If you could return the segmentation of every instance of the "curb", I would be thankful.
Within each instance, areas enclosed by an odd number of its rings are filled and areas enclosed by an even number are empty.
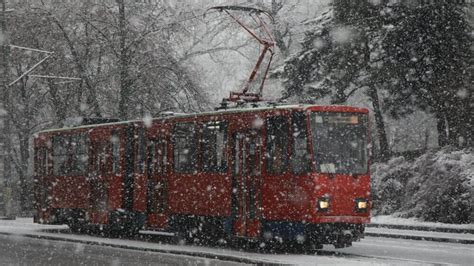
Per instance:
[[[457,243],[460,244],[474,244],[474,240],[462,239],[445,238],[441,237],[418,236],[414,235],[400,235],[383,233],[379,233],[365,232],[364,234],[365,236],[378,237],[397,238],[402,239],[417,240],[421,240],[439,242]]]
[[[367,224],[367,227],[376,228],[383,228],[396,229],[407,230],[428,231],[437,232],[452,233],[473,234],[474,234],[474,229],[464,229],[450,228],[438,227],[420,226],[406,225],[390,224],[386,224],[370,223],[372,224]]]

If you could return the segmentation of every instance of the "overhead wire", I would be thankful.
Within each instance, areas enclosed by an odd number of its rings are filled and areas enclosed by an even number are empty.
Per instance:
[[[188,21],[193,20],[200,18],[204,18],[204,16],[210,14],[220,12],[216,10],[208,11],[208,9],[206,8],[198,8],[185,12],[186,13],[192,13],[199,10],[201,11],[206,10],[203,12],[199,13],[199,14],[188,17],[186,17],[182,19],[177,20],[166,23],[159,24],[157,25],[158,27],[162,26],[163,27],[170,26]],[[242,2],[237,4],[235,5],[242,5],[248,3],[246,2]],[[175,16],[166,16],[164,17],[160,17],[163,18],[171,18]],[[208,22],[213,22],[222,19],[218,18],[220,19],[215,19]]]

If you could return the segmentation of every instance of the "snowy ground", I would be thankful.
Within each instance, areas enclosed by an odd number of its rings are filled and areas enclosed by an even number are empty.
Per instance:
[[[474,224],[450,224],[430,222],[426,222],[420,221],[415,218],[403,218],[395,217],[387,215],[380,216],[376,216],[371,218],[371,224],[379,224],[400,225],[413,226],[422,227],[441,228],[445,228],[465,230],[465,229],[470,230],[474,230]]]
[[[99,245],[111,248],[150,252],[154,254],[174,255],[179,254],[188,257],[202,257],[222,259],[224,261],[239,261],[245,263],[273,263],[282,264],[313,265],[317,264],[330,265],[338,264],[343,265],[405,265],[410,264],[414,265],[425,264],[462,264],[469,265],[474,259],[474,245],[396,239],[368,237],[360,242],[354,243],[353,247],[335,251],[331,246],[325,246],[325,251],[317,255],[297,254],[272,254],[235,250],[228,248],[217,248],[193,246],[188,245],[184,246],[155,243],[133,240],[114,239],[84,235],[69,234],[66,226],[50,226],[34,224],[30,218],[20,218],[12,221],[4,220],[0,222],[0,234],[22,236],[22,238],[41,238],[50,241],[63,241],[72,242],[80,246]],[[148,263],[137,260],[138,265]],[[59,230],[65,233],[57,233],[53,229]],[[78,253],[85,249],[78,247]],[[188,264],[189,260],[182,262]],[[379,228],[370,228],[375,230]]]

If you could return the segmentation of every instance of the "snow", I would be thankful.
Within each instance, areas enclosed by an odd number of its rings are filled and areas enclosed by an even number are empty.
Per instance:
[[[474,188],[474,154],[471,149],[457,150],[449,147],[438,150],[430,150],[412,160],[400,156],[392,159],[385,163],[374,164],[372,170],[372,186],[374,198],[373,213],[377,215],[390,215],[404,217],[417,217],[425,221],[450,223],[455,224],[468,224],[473,222],[470,217],[471,207],[470,202]]]
[[[120,248],[139,250],[145,250],[149,252],[170,253],[197,256],[210,256],[219,257],[224,256],[228,258],[242,259],[242,258],[257,262],[268,264],[316,265],[314,264],[331,265],[392,265],[401,261],[396,259],[378,258],[374,258],[363,256],[352,256],[346,257],[338,254],[326,255],[278,254],[271,254],[233,250],[229,248],[218,248],[164,244],[124,239],[115,239],[85,235],[68,234],[66,230],[61,233],[53,233],[57,230],[65,230],[69,227],[62,225],[46,225],[34,224],[31,218],[19,218],[15,220],[0,220],[0,234],[27,237],[43,238],[51,240],[59,240],[76,242],[78,245],[77,249],[79,253],[85,244],[103,245]],[[411,261],[403,261],[404,264],[419,264],[419,263]]]
[[[345,26],[341,26],[333,29],[330,33],[332,38],[335,43],[342,44],[350,43],[355,37],[356,33],[354,29],[350,27]]]
[[[408,226],[425,227],[429,227],[434,229],[437,228],[458,229],[462,230],[465,229],[470,230],[474,230],[474,224],[449,224],[437,222],[429,222],[421,221],[416,218],[404,218],[396,217],[389,215],[381,215],[379,216],[375,216],[371,218],[371,223],[374,224],[400,225]]]
[[[366,228],[366,233],[381,234],[394,236],[399,237],[406,237],[408,236],[413,237],[430,239],[434,238],[446,241],[454,242],[458,242],[465,241],[474,242],[474,234],[454,233],[449,233],[428,231],[410,230],[399,229],[379,228],[374,228],[368,227],[370,228]]]

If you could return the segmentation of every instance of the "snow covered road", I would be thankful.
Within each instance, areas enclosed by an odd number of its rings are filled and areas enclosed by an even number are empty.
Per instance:
[[[377,237],[367,237],[360,242],[355,243],[352,247],[346,248],[341,251],[345,254],[351,254],[376,258],[395,259],[401,261],[406,260],[410,262],[417,262],[431,264],[445,264],[468,265],[472,265],[474,258],[474,245],[428,241],[387,238]],[[327,250],[335,250],[328,246]]]
[[[324,250],[318,254],[275,254],[261,253],[254,251],[241,251],[229,248],[220,248],[193,246],[189,245],[183,246],[133,240],[114,239],[85,235],[79,235],[69,234],[66,226],[48,226],[33,224],[30,219],[18,219],[14,221],[0,221],[0,229],[1,239],[7,246],[0,246],[4,252],[0,252],[0,261],[7,261],[17,258],[17,263],[26,263],[31,254],[23,250],[32,250],[32,246],[53,254],[48,257],[53,259],[69,254],[79,258],[91,256],[96,256],[99,261],[109,260],[119,262],[112,265],[125,265],[120,262],[130,262],[130,258],[135,258],[134,265],[147,265],[151,262],[170,261],[170,264],[198,264],[205,260],[204,264],[212,264],[217,260],[223,263],[267,263],[309,265],[321,264],[330,265],[336,264],[343,265],[373,265],[388,264],[393,265],[446,264],[471,265],[474,260],[474,245],[402,239],[367,237],[360,242],[354,243],[354,247],[336,250],[326,245]],[[80,254],[75,254],[76,250]]]

